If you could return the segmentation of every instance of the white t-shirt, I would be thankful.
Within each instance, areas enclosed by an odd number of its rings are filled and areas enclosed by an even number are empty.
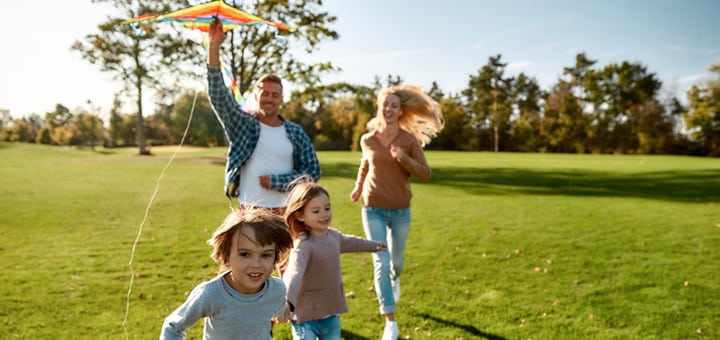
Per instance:
[[[252,154],[246,163],[241,169],[238,200],[240,204],[244,204],[263,207],[273,208],[285,206],[286,192],[266,189],[260,186],[259,176],[274,174],[283,174],[292,172],[293,156],[293,146],[287,136],[285,126],[273,127],[260,123],[261,130],[258,143]]]

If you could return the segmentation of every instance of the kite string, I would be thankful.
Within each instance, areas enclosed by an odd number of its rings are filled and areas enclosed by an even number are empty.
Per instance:
[[[196,92],[193,101],[187,124],[179,144],[161,172],[156,182],[155,188],[146,207],[144,216],[138,228],[137,234],[132,247],[129,263],[130,277],[128,289],[126,297],[126,306],[124,318],[122,324],[123,329],[126,340],[128,339],[127,324],[130,306],[130,298],[131,296],[135,273],[133,267],[133,262],[135,254],[142,232],[144,226],[147,220],[149,213],[151,207],[159,190],[160,183],[166,171],[177,155],[186,138],[192,121],[196,103],[198,92]]]

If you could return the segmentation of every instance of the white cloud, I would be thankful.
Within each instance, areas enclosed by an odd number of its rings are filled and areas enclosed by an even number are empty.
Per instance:
[[[702,73],[694,74],[681,77],[677,81],[682,84],[691,83],[695,83],[708,78],[710,77],[710,73],[704,72]]]
[[[511,62],[506,66],[506,70],[513,72],[520,72],[524,70],[525,70],[532,65],[533,65],[533,63],[529,61],[514,61],[516,62]]]
[[[541,51],[552,51],[561,50],[563,45],[564,44],[562,44],[558,42],[549,42],[551,43],[546,43],[540,46],[539,49]]]
[[[720,50],[716,48],[706,48],[706,49],[690,47],[682,45],[673,45],[669,47],[671,50],[679,52],[688,53],[708,55],[713,55],[720,54]]]
[[[418,50],[398,50],[394,51],[387,51],[375,53],[361,54],[351,56],[347,56],[335,58],[334,62],[347,62],[345,63],[361,62],[376,61],[380,60],[393,59],[410,56],[423,54],[426,51]]]

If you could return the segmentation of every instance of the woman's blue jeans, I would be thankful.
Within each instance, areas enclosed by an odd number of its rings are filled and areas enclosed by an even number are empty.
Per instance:
[[[382,209],[364,206],[362,210],[362,220],[365,233],[368,239],[384,242],[388,247],[388,251],[380,251],[372,254],[374,262],[374,284],[376,293],[380,306],[380,314],[394,313],[396,309],[396,303],[393,296],[391,280],[398,278],[402,272],[404,261],[404,253],[409,232],[411,212],[410,208],[402,209]]]

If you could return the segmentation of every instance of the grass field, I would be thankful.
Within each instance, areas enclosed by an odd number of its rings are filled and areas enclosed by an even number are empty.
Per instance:
[[[720,339],[720,159],[656,156],[427,152],[427,157],[434,172],[430,182],[414,182],[413,218],[398,316],[402,339]],[[166,171],[147,216],[134,257],[135,274],[126,324],[123,328],[130,273],[128,265],[133,244],[159,176],[175,148],[153,148],[154,157],[135,156],[136,149],[77,150],[36,145],[0,143],[0,339],[125,339],[156,339],[164,317],[184,301],[186,293],[198,283],[214,276],[217,270],[205,242],[230,209],[223,193],[224,148],[202,149],[184,147]],[[372,266],[369,254],[343,254],[345,290],[356,295],[347,301],[351,310],[341,318],[344,339],[379,339],[383,326],[372,289]],[[345,152],[319,152],[324,184],[332,195],[335,227],[346,233],[363,235],[358,206],[347,199],[353,184],[360,153]],[[275,329],[276,339],[290,339],[289,325],[280,325]],[[201,339],[201,322],[189,331],[190,339]]]

